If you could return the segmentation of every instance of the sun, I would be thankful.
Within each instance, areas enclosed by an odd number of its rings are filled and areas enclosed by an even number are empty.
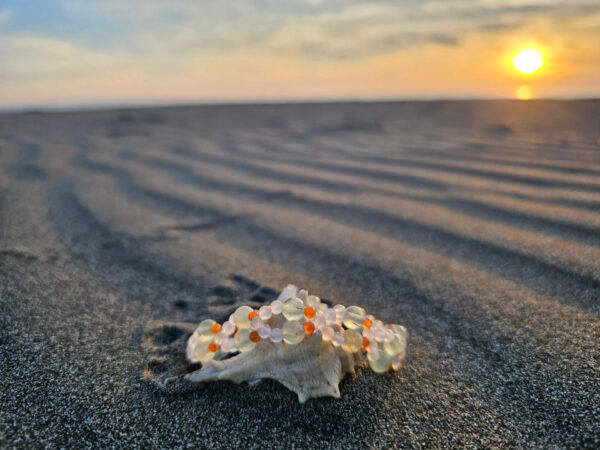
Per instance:
[[[527,75],[533,74],[537,72],[543,65],[543,57],[541,53],[537,50],[533,48],[527,48],[522,50],[518,53],[512,58],[512,65],[519,73]]]

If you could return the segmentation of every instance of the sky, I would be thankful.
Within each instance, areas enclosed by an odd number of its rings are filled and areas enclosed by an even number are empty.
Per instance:
[[[139,104],[327,100],[470,98],[512,98],[522,96],[541,98],[600,97],[600,0],[404,0],[372,2],[347,0],[0,0],[0,108],[48,107]],[[524,47],[536,48],[544,57],[544,66],[534,75],[521,75],[509,64],[514,54]]]

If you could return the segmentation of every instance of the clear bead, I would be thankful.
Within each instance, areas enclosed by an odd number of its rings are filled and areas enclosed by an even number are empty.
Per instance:
[[[273,328],[271,331],[271,333],[270,338],[272,342],[277,343],[281,342],[282,340],[282,332],[280,328]]]
[[[385,329],[381,328],[376,328],[374,334],[375,334],[375,338],[377,342],[382,342],[384,341],[386,336]]]
[[[370,361],[376,360],[380,357],[380,353],[379,349],[376,345],[372,347],[372,343],[371,343],[368,348],[367,353],[367,359]]]
[[[196,359],[202,363],[206,363],[208,361],[212,360],[215,355],[215,353],[208,351],[208,342],[201,342],[194,348],[194,355]]]
[[[259,328],[258,329],[258,333],[261,338],[262,339],[266,339],[270,337],[271,333],[271,329],[269,325],[264,325]]]
[[[292,297],[286,301],[283,305],[282,312],[285,318],[289,321],[294,321],[298,320],[304,316],[304,302],[300,298],[296,297]]]
[[[375,330],[371,329],[373,328],[367,328],[369,329],[364,329],[362,333],[364,337],[366,337],[370,341],[374,341],[375,339]]]
[[[234,312],[233,317],[235,323],[237,327],[241,330],[250,328],[250,321],[248,315],[254,310],[248,306],[241,306]]]
[[[388,328],[385,328],[385,335],[384,342],[388,343],[395,339],[395,336],[392,330]]]
[[[282,328],[282,337],[285,343],[291,345],[295,345],[300,343],[304,338],[305,333],[303,325],[298,320],[294,320],[285,322]]]
[[[352,330],[348,329],[343,331],[344,341],[342,345],[343,350],[347,352],[352,353],[356,352],[360,350],[362,346],[362,337],[360,333],[356,330]]]
[[[308,291],[304,289],[303,289],[299,291],[298,292],[296,296],[297,297],[304,301],[308,298]]]
[[[383,348],[388,355],[393,356],[398,354],[404,352],[406,346],[406,342],[404,339],[400,339],[396,336],[391,342],[387,342],[383,344]]]
[[[391,357],[385,352],[379,352],[379,357],[373,360],[369,359],[369,365],[372,370],[376,373],[384,373],[390,368],[391,362]]]
[[[324,303],[319,303],[317,310],[320,314],[321,314],[325,313],[328,309],[328,305]]]
[[[271,307],[267,305],[264,305],[260,307],[259,312],[259,317],[264,321],[270,319],[272,315],[272,311]]]
[[[310,295],[305,299],[306,306],[309,306],[315,309],[316,310],[318,310],[319,305],[321,302],[320,303],[320,298],[314,295]]]
[[[282,310],[283,303],[279,300],[276,300],[271,303],[271,308],[272,314],[281,314]]]
[[[341,322],[344,318],[346,314],[346,310],[345,306],[341,305],[338,304],[333,307],[334,312],[335,310],[337,320]]]
[[[325,326],[321,332],[322,334],[323,340],[331,340],[334,336],[335,333],[332,327],[330,326]]]
[[[210,319],[206,319],[199,324],[197,328],[198,335],[200,341],[204,342],[208,341],[212,339],[211,327],[216,323],[214,320]]]
[[[397,337],[398,335],[398,337],[406,340],[408,338],[408,334],[406,329],[404,326],[398,325],[392,325],[392,330]]]
[[[344,337],[342,333],[335,333],[333,337],[332,342],[335,347],[339,347],[339,346],[343,345],[344,341]]]
[[[350,329],[355,329],[361,327],[364,321],[366,314],[364,309],[360,307],[356,306],[351,306],[346,309],[346,314],[343,322],[346,327]]]
[[[234,322],[230,320],[224,323],[222,328],[222,332],[224,332],[227,336],[231,336],[235,330],[236,327]]]
[[[245,352],[254,348],[255,344],[251,341],[249,337],[250,331],[249,329],[240,329],[234,337],[234,344],[237,349],[241,352]]]

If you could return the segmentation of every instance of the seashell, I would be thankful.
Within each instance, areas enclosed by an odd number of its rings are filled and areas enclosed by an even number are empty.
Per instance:
[[[327,396],[340,398],[339,383],[347,373],[354,374],[356,368],[367,363],[362,352],[366,351],[370,367],[377,373],[384,373],[391,367],[397,371],[406,346],[406,328],[396,325],[390,325],[384,329],[380,321],[375,322],[378,330],[372,328],[374,321],[373,317],[366,318],[363,308],[349,307],[350,327],[344,329],[346,309],[340,305],[330,309],[317,298],[289,284],[267,309],[264,305],[258,312],[246,307],[239,308],[223,326],[209,320],[202,322],[188,341],[186,352],[187,359],[192,362],[202,362],[202,368],[185,376],[186,380],[193,382],[206,382],[223,380],[254,383],[267,378],[276,380],[297,394],[300,404],[311,398]],[[378,343],[374,336],[385,336],[387,329],[388,343]],[[224,359],[228,353],[238,352],[236,356]]]

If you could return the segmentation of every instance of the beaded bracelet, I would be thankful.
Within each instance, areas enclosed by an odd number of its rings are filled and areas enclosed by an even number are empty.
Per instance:
[[[385,373],[390,367],[397,371],[405,354],[407,331],[404,326],[391,324],[386,325],[381,321],[366,313],[364,309],[358,306],[347,307],[338,304],[331,308],[318,297],[289,284],[270,305],[263,305],[257,310],[247,306],[241,306],[222,325],[210,319],[202,321],[188,341],[187,352],[188,360],[205,364],[214,359],[221,360],[226,354],[251,351],[260,341],[269,341],[275,344],[297,345],[314,335],[320,334],[323,341],[328,341],[335,347],[339,347],[347,353],[366,352],[368,364],[375,373]]]

